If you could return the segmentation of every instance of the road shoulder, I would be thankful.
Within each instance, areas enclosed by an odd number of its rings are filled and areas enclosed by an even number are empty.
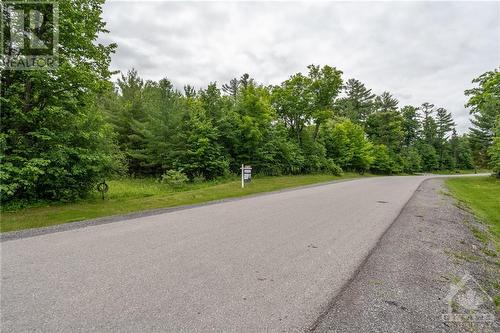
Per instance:
[[[456,206],[454,199],[447,195],[442,179],[429,179],[423,183],[350,282],[334,300],[313,326],[311,330],[317,332],[497,332],[499,317],[492,300],[492,282],[500,280],[498,259],[482,251],[484,246],[471,234],[471,228],[481,228],[472,215]]]

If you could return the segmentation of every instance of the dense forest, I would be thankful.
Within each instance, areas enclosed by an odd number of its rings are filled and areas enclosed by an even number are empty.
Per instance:
[[[106,32],[104,23],[101,19],[101,1],[82,1],[77,4],[61,0],[59,25],[61,50],[58,68],[48,71],[1,71],[1,201],[72,200],[84,196],[103,178],[118,176],[170,178],[185,178],[191,181],[208,180],[238,172],[242,163],[251,164],[257,174],[274,175],[323,172],[337,174],[348,171],[396,174],[489,167],[500,174],[500,72],[496,69],[480,75],[466,92],[473,125],[469,133],[458,136],[451,112],[444,107],[425,102],[420,105],[403,105],[389,92],[375,93],[358,80],[343,77],[341,70],[331,66],[310,65],[301,73],[295,73],[278,85],[263,85],[246,73],[220,85],[214,82],[199,90],[187,85],[180,91],[166,78],[159,81],[143,80],[135,69],[122,74],[116,82],[111,81],[110,58],[117,45],[104,46],[96,42],[98,35]]]

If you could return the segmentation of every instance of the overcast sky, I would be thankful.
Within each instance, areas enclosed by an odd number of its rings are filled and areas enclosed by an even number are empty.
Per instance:
[[[134,67],[143,78],[157,80],[167,76],[180,90],[186,84],[203,87],[213,80],[220,85],[247,72],[259,82],[266,84],[277,84],[296,72],[306,72],[307,64],[332,65],[343,71],[343,79],[357,78],[378,94],[386,90],[400,99],[400,107],[407,104],[418,105],[427,101],[446,108],[454,114],[460,133],[469,127],[468,112],[464,107],[466,100],[463,91],[471,86],[471,79],[486,71],[500,66],[500,2],[469,3],[465,2],[314,2],[267,2],[128,2],[112,1],[105,4],[103,15],[110,33],[100,38],[102,42],[117,42],[118,48],[112,59],[112,69],[124,71]]]

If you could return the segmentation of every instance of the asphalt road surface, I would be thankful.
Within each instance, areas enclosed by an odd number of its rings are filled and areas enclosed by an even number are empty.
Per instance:
[[[311,326],[353,274],[397,216],[425,177],[421,176],[367,178],[270,194],[112,223],[2,242],[1,247],[1,306],[2,332],[25,331],[67,332],[84,331],[177,331],[231,331],[246,332],[307,330]]]

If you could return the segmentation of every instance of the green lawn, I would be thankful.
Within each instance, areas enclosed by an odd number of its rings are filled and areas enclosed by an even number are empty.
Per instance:
[[[109,191],[104,202],[97,193],[92,194],[90,198],[73,203],[64,203],[26,208],[15,211],[2,211],[0,230],[4,232],[47,226],[101,217],[153,209],[200,203],[219,199],[243,196],[261,192],[265,192],[287,188],[342,179],[361,177],[353,173],[346,173],[341,177],[323,174],[271,177],[255,177],[252,182],[245,189],[241,188],[240,179],[234,179],[212,182],[189,184],[178,190],[157,182],[153,179],[126,179],[109,181]]]
[[[495,246],[499,251],[500,247],[500,179],[493,177],[484,176],[486,177],[470,177],[450,178],[446,180],[446,184],[454,196],[459,200],[467,205],[480,219],[489,224]]]

